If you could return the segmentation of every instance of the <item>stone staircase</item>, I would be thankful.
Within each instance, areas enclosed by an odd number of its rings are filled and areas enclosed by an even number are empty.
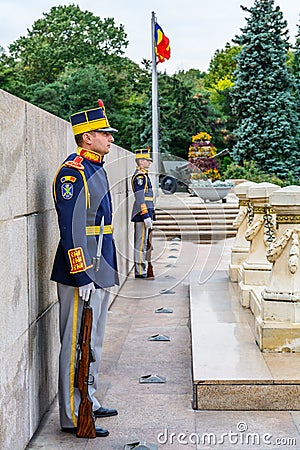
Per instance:
[[[159,237],[161,234],[170,239],[176,237],[186,240],[195,240],[202,243],[220,240],[235,236],[236,232],[232,225],[233,221],[238,213],[238,201],[234,195],[229,194],[226,203],[217,202],[209,203],[205,203],[199,198],[186,193],[179,193],[171,195],[161,194],[157,197],[156,208],[156,220],[154,224],[154,236]]]

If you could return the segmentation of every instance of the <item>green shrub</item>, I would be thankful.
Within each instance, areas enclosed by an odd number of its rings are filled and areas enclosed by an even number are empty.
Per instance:
[[[289,185],[300,185],[300,180],[294,178],[292,173],[289,173],[288,177],[284,179],[280,178],[274,174],[268,174],[264,172],[256,165],[255,161],[244,161],[242,166],[235,163],[229,164],[223,174],[223,179],[244,179],[258,183],[263,182],[267,182],[279,185],[281,187]]]
[[[226,171],[228,166],[231,164],[232,164],[232,160],[230,156],[225,156],[221,161],[219,164],[219,169],[222,176],[222,178],[225,171]]]

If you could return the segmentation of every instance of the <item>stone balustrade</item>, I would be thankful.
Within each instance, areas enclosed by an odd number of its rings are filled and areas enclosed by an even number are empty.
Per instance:
[[[249,251],[246,258],[242,264],[241,270],[239,273],[239,287],[241,304],[246,307],[250,307],[250,294],[253,287],[259,286],[259,289],[267,284],[272,268],[272,264],[266,259],[266,249],[275,236],[275,212],[271,207],[269,203],[269,197],[272,192],[279,189],[279,186],[271,183],[258,183],[252,186],[249,186],[247,195],[252,207],[253,218],[245,233],[246,240],[250,242]]]
[[[262,351],[284,352],[288,351],[295,352],[300,352],[300,281],[299,258],[300,216],[300,186],[289,186],[275,191],[270,194],[270,205],[276,213],[277,232],[276,239],[267,247],[266,257],[272,268],[270,276],[261,296],[261,306],[255,318],[255,337]]]
[[[239,212],[233,223],[234,228],[237,229],[237,232],[235,240],[231,253],[231,261],[229,267],[229,275],[232,282],[238,282],[238,273],[242,266],[243,261],[247,258],[250,247],[250,241],[246,240],[245,235],[247,228],[250,226],[253,219],[251,202],[248,198],[248,189],[256,184],[256,183],[250,181],[246,181],[235,186],[234,191],[239,200]]]

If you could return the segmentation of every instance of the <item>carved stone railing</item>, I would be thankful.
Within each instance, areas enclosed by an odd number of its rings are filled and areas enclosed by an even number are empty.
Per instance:
[[[250,247],[247,256],[242,265],[239,278],[240,301],[243,306],[250,307],[250,293],[254,286],[265,286],[268,281],[271,272],[272,264],[266,259],[266,249],[275,238],[275,212],[269,204],[269,197],[272,192],[279,189],[279,186],[271,183],[259,183],[248,188],[248,199],[253,208],[253,219],[245,232],[245,239],[250,242]]]
[[[272,266],[271,274],[261,296],[261,308],[255,319],[255,336],[261,350],[280,352],[287,351],[300,352],[300,280],[299,257],[300,221],[300,186],[289,186],[274,192],[270,196],[270,205],[276,211],[277,237],[268,247],[266,253],[266,258]]]
[[[248,227],[252,223],[253,217],[253,208],[251,203],[248,198],[248,188],[257,184],[251,181],[247,181],[237,185],[234,189],[235,194],[239,200],[239,212],[233,223],[233,227],[237,230],[235,241],[231,250],[231,261],[229,267],[229,274],[231,282],[238,282],[239,277],[238,273],[241,269],[243,261],[245,260],[248,254],[250,246],[250,242],[246,240],[245,233]]]

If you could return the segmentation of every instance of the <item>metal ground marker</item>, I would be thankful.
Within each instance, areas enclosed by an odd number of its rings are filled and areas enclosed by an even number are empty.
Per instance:
[[[175,291],[170,289],[163,289],[158,292],[161,294],[175,294]]]
[[[164,307],[159,307],[161,308],[157,308],[155,311],[155,313],[173,313],[173,309],[172,308]]]
[[[149,337],[148,336],[148,341],[170,341],[170,337],[166,335],[160,334],[156,334],[154,335],[153,335]]]
[[[156,444],[148,443],[145,441],[141,442],[136,442],[127,444],[124,446],[124,450],[158,450],[158,445]]]
[[[149,374],[147,375],[141,376],[139,379],[139,383],[143,384],[148,383],[164,383],[166,382],[166,378],[158,375],[156,374]]]

